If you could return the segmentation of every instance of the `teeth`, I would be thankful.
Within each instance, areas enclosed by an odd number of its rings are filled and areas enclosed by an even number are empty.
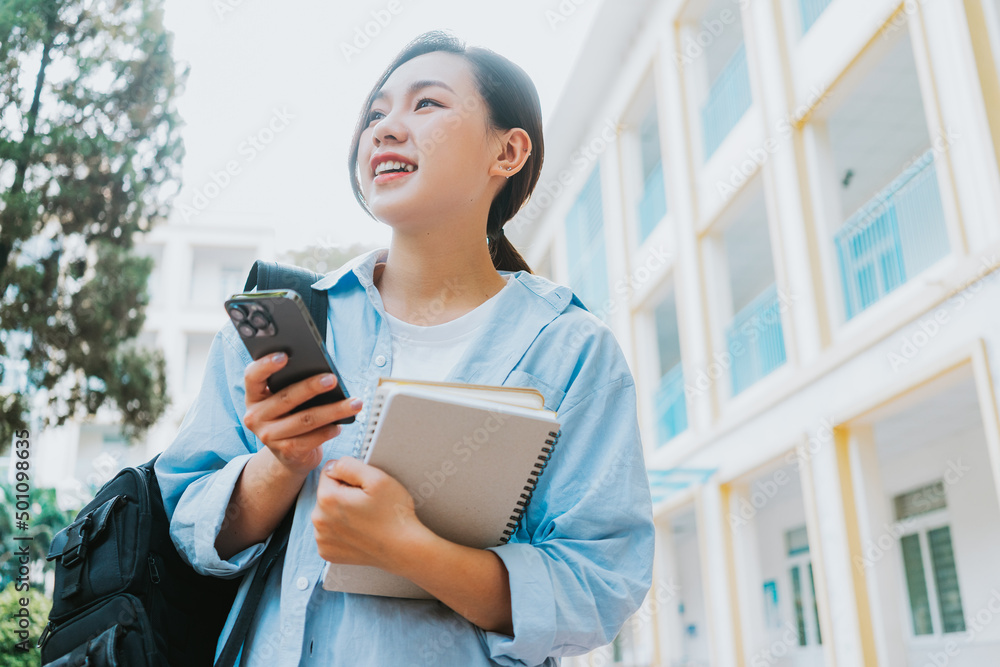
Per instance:
[[[381,163],[376,166],[375,171],[376,176],[388,170],[397,170],[402,169],[409,173],[416,169],[413,165],[396,161],[387,161]]]

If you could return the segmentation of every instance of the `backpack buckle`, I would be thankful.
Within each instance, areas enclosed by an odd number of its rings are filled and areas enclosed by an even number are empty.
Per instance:
[[[78,527],[70,531],[67,536],[67,541],[62,553],[61,560],[64,567],[72,567],[85,556],[88,538],[87,533],[92,521],[92,516],[88,513]]]

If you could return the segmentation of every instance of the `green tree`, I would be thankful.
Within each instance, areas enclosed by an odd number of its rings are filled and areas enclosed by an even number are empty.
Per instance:
[[[0,499],[5,510],[0,517],[0,590],[17,579],[20,565],[16,555],[19,548],[27,546],[32,581],[41,581],[46,571],[54,569],[55,562],[45,560],[54,536],[73,521],[80,508],[65,510],[59,508],[56,489],[50,488],[32,488],[29,493],[30,501],[27,512],[27,528],[21,531],[16,523],[16,490],[5,482],[0,482]],[[30,540],[14,540],[15,536],[30,537]]]
[[[13,432],[26,427],[32,397],[44,391],[44,423],[57,425],[105,407],[120,410],[125,437],[136,439],[163,413],[167,403],[163,353],[138,349],[134,340],[142,327],[152,260],[134,255],[132,238],[166,217],[178,188],[183,148],[179,134],[180,120],[172,103],[188,73],[177,67],[171,53],[172,35],[164,29],[162,0],[112,0],[96,3],[74,0],[0,0],[0,358],[9,370],[19,358],[27,363],[27,390],[0,389],[0,454],[9,446]]]
[[[17,591],[12,582],[0,592],[0,648],[0,663],[6,667],[37,667],[40,663],[40,652],[35,646],[46,623],[51,606],[51,601],[46,599],[38,589],[32,586],[28,591]],[[25,614],[20,609],[27,609],[27,627],[23,631],[27,633],[26,645],[23,635],[18,634],[21,630],[18,614]],[[27,605],[23,608],[20,603],[22,598],[27,599]],[[30,649],[26,651],[17,646],[26,646]]]

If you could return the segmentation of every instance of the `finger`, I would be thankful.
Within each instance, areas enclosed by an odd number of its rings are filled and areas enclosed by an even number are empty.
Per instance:
[[[287,363],[287,354],[281,352],[266,356],[252,362],[246,367],[244,375],[247,404],[259,402],[270,396],[271,393],[267,386],[267,378],[281,368]]]
[[[324,467],[324,473],[331,478],[351,486],[369,489],[380,481],[385,473],[372,466],[368,465],[353,457],[344,457],[329,461]]]
[[[292,384],[276,392],[262,400],[256,410],[258,417],[263,421],[273,421],[287,415],[298,406],[311,398],[335,388],[337,384],[337,376],[332,373],[321,373]]]
[[[273,422],[268,428],[270,435],[276,439],[286,439],[301,435],[349,416],[359,414],[362,404],[361,399],[344,399],[330,404],[317,406],[289,414]]]

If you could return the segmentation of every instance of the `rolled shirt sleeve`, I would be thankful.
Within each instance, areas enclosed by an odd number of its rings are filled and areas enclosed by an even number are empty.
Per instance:
[[[244,371],[251,358],[236,336],[231,324],[227,323],[216,335],[210,347],[204,378],[199,394],[187,413],[175,439],[157,459],[155,470],[170,524],[170,535],[180,554],[200,574],[221,577],[236,576],[246,571],[263,552],[270,539],[251,546],[225,560],[221,559],[215,547],[215,541],[228,513],[239,512],[239,507],[229,505],[233,490],[245,464],[261,446],[256,436],[243,425],[245,402]]]
[[[635,385],[630,375],[622,376],[585,396],[560,414],[561,436],[512,542],[491,549],[502,559],[509,574],[514,636],[488,632],[484,634],[492,659],[503,665],[539,665],[552,656],[580,655],[612,641],[628,617],[638,609],[651,586],[654,536],[650,495],[637,421]]]

